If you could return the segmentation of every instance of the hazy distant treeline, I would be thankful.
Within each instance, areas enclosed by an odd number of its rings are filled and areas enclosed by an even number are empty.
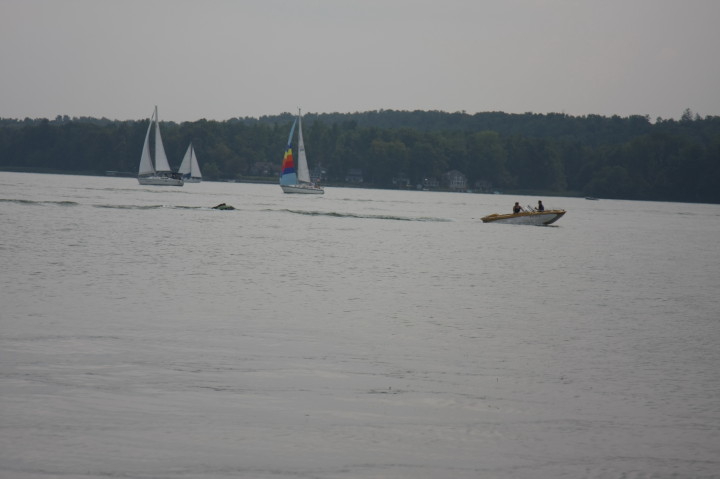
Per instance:
[[[304,137],[311,168],[321,163],[328,183],[343,183],[349,170],[361,170],[365,186],[393,188],[402,177],[413,187],[454,169],[466,175],[469,189],[536,192],[616,198],[720,203],[720,116],[701,117],[686,109],[680,120],[650,120],[647,116],[609,117],[594,115],[479,113],[385,110],[356,113],[305,114],[303,118]],[[107,170],[136,172],[148,121],[119,121],[104,119],[58,117],[54,119],[0,119],[0,168],[102,174]],[[232,179],[277,175],[293,116],[289,114],[256,118],[237,118],[225,121],[161,122],[166,152],[172,166],[177,167],[189,142],[193,141],[205,179]]]

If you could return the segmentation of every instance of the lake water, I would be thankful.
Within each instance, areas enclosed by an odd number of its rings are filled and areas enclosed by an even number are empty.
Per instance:
[[[135,179],[11,173],[0,172],[0,477],[5,478],[420,478],[720,478],[720,205],[543,198],[546,207],[566,208],[569,213],[550,228],[481,223],[480,216],[510,211],[515,201],[536,204],[535,197],[327,188],[324,196],[284,195],[277,185],[202,182],[178,188],[140,186]],[[232,212],[211,209],[222,201],[236,207]]]

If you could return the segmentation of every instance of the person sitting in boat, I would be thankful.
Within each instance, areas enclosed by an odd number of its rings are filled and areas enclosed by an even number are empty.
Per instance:
[[[516,202],[513,208],[513,213],[516,214],[520,213],[522,211],[522,207],[519,204],[519,202]]]
[[[544,206],[541,200],[538,200],[538,204],[537,211],[539,211],[541,212],[545,210]]]

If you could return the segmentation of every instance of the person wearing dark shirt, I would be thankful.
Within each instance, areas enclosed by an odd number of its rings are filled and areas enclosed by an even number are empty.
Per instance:
[[[513,208],[513,213],[516,214],[522,211],[522,207],[519,204],[519,202],[516,202]]]
[[[545,209],[543,204],[541,200],[539,200],[538,203],[537,211],[544,211]]]

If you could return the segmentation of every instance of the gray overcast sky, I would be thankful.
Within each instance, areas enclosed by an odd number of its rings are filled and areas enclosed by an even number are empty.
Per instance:
[[[0,118],[53,118],[58,115],[137,119],[149,117],[155,104],[159,106],[161,120],[186,121],[268,115],[295,111],[298,106],[309,112],[350,112],[382,109],[464,111],[471,113],[487,111],[648,116],[678,119],[686,107],[701,115],[720,115],[720,0],[0,0]]]

